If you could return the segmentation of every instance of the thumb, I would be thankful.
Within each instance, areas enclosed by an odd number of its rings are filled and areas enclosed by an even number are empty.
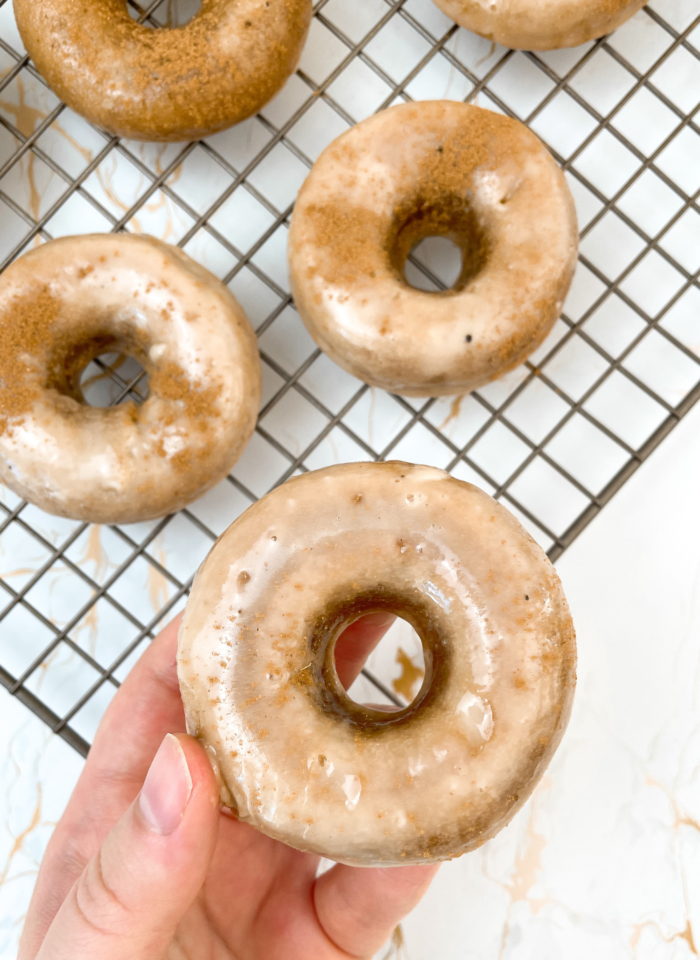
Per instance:
[[[140,795],[121,818],[70,891],[50,927],[36,960],[148,960],[165,956],[178,923],[202,887],[215,846],[218,824],[218,789],[213,772],[202,747],[191,737],[166,735],[150,767]]]

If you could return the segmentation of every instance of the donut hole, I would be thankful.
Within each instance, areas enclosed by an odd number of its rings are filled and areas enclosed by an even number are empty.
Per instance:
[[[151,11],[143,22],[144,26],[151,28],[158,26],[166,28],[175,28],[183,26],[190,22],[202,7],[202,0],[164,0],[151,10],[154,0],[141,0],[138,4],[129,0],[128,7],[129,13],[133,20],[141,20],[145,11]]]
[[[375,708],[391,712],[408,706],[416,699],[422,686],[426,671],[423,645],[419,635],[410,623],[398,617],[369,656],[365,665],[366,673],[361,673],[346,690],[348,697],[355,703],[361,705],[371,704]],[[339,648],[341,656],[351,651],[343,651],[344,639],[341,634],[334,651],[337,671]],[[351,637],[347,642],[353,643]]]
[[[111,352],[101,354],[92,359],[82,371],[79,380],[79,390],[83,403],[93,407],[111,407],[129,401],[142,404],[147,398],[149,393],[148,375],[142,365],[133,357],[124,353]]]
[[[404,267],[405,280],[412,288],[432,292],[453,288],[458,281],[462,270],[462,252],[458,244],[448,237],[432,236],[419,241],[411,251]]]
[[[487,261],[489,250],[488,239],[474,212],[463,197],[447,197],[431,203],[419,197],[396,214],[393,235],[389,239],[389,257],[395,271],[404,282],[413,288],[429,292],[459,291],[480,273]]]
[[[319,610],[309,636],[310,662],[295,675],[295,683],[304,686],[309,696],[322,711],[352,724],[361,733],[372,736],[381,729],[411,723],[426,710],[432,710],[440,701],[448,679],[451,653],[449,618],[444,608],[423,585],[376,583],[370,588],[357,592],[357,582],[350,582]],[[398,620],[377,642],[382,623],[362,626],[358,620],[390,613]],[[359,677],[361,669],[363,678],[351,684],[350,678]]]

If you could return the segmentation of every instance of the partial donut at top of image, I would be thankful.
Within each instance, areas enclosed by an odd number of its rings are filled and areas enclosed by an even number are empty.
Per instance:
[[[473,391],[517,366],[542,343],[559,316],[574,273],[578,246],[577,223],[573,200],[563,173],[542,142],[521,122],[472,105],[444,100],[402,104],[372,116],[334,140],[319,157],[301,189],[291,220],[288,251],[291,286],[298,311],[314,340],[336,363],[366,383],[406,396],[441,396]],[[433,236],[447,239],[459,249],[461,265],[453,287],[434,292],[414,288],[409,279],[409,259],[420,243]]]
[[[15,0],[14,9],[21,37],[38,70],[57,95],[71,108],[109,133],[140,141],[182,141],[198,139],[240,122],[253,115],[276,94],[296,68],[308,31],[312,10],[311,0],[202,0],[201,8],[184,26],[154,30],[130,17],[126,0]]]
[[[448,16],[461,26],[488,39],[510,48],[541,51],[576,46],[608,34],[619,27],[645,5],[648,0],[434,0],[435,4]]]

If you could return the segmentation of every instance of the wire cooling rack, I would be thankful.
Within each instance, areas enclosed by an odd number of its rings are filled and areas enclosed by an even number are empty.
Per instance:
[[[254,119],[199,143],[148,146],[108,137],[60,104],[35,71],[17,33],[10,0],[0,0],[0,271],[26,249],[54,237],[76,233],[129,230],[147,232],[179,245],[220,277],[243,304],[258,332],[265,385],[257,431],[229,479],[181,513],[152,523],[100,528],[48,516],[5,490],[0,498],[0,682],[84,755],[110,697],[157,629],[183,606],[194,573],[216,536],[258,497],[296,473],[342,461],[393,458],[432,464],[479,485],[510,507],[555,561],[700,397],[700,113],[700,11],[697,0],[655,0],[612,36],[576,49],[537,54],[505,50],[456,27],[427,0],[319,0],[300,67],[276,99]],[[347,127],[396,101],[459,98],[520,118],[542,138],[565,169],[577,206],[582,236],[578,268],[564,314],[543,346],[521,368],[472,395],[439,400],[408,400],[369,388],[340,370],[314,347],[292,306],[285,266],[286,234],[296,192],[320,151]],[[129,361],[104,356],[88,373],[86,396],[99,403],[144,399],[144,374]],[[450,251],[428,241],[411,257],[410,280],[432,290],[450,283]],[[130,1],[131,15],[155,29],[180,22],[197,6],[196,0],[160,0],[144,8]],[[404,655],[401,677],[378,686],[397,703],[420,669]]]

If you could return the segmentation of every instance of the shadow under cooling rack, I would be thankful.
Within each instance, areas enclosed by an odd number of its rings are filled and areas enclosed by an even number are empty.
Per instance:
[[[432,464],[479,485],[510,508],[555,561],[700,397],[700,18],[695,1],[680,0],[671,7],[655,0],[612,36],[579,48],[540,54],[505,50],[455,26],[427,0],[322,0],[316,6],[307,46],[297,73],[257,117],[198,143],[159,145],[121,141],[96,130],[58,101],[35,71],[16,32],[10,0],[0,0],[0,270],[32,245],[75,232],[144,231],[179,245],[228,284],[257,328],[264,375],[264,397],[254,438],[229,478],[186,510],[158,522],[101,528],[49,516],[5,490],[0,498],[0,682],[84,755],[102,714],[129,669],[159,627],[183,607],[196,568],[217,536],[258,497],[294,474],[341,461],[395,459]],[[518,118],[542,138],[564,169],[577,205],[581,234],[579,265],[563,314],[545,344],[521,367],[471,396],[412,401],[373,390],[336,367],[310,340],[293,306],[286,273],[286,235],[296,193],[321,149],[348,127],[394,102],[445,98],[466,100]],[[131,2],[133,15],[157,29],[178,13],[175,0],[159,0],[146,8]],[[411,262],[425,286],[441,290],[446,279],[440,261],[418,253]],[[113,364],[101,371],[114,382],[113,401],[144,396]],[[395,676],[368,673],[382,697],[399,703]]]

